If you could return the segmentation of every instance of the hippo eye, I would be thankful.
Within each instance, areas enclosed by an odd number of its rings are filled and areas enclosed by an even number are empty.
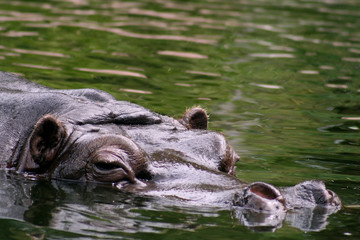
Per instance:
[[[96,156],[94,160],[94,166],[97,170],[106,172],[107,171],[115,170],[120,169],[128,169],[129,167],[127,163],[129,161],[128,154],[122,150],[115,147],[109,147],[104,149],[103,149],[96,154],[95,156]]]
[[[97,162],[96,164],[95,162],[95,167],[98,169],[102,171],[108,171],[120,168],[122,167],[118,164],[114,163],[109,162],[111,163],[103,162]]]
[[[100,137],[93,139],[87,148],[91,151],[86,168],[86,178],[91,181],[110,182],[117,182],[124,181],[132,183],[136,181],[136,175],[140,176],[144,172],[146,172],[146,160],[140,148],[129,138],[119,135],[103,135]]]
[[[113,145],[114,146],[109,146],[103,147],[95,152],[91,158],[92,166],[91,171],[92,177],[93,175],[94,180],[105,182],[115,182],[123,180],[127,180],[133,183],[135,175],[132,168],[129,163],[131,162],[131,155],[127,152],[121,149],[117,146]]]

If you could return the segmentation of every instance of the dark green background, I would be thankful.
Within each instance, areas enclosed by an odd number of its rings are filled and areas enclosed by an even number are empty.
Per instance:
[[[285,224],[274,233],[256,233],[239,224],[228,211],[177,206],[166,207],[145,199],[146,205],[127,205],[126,200],[118,200],[123,194],[108,189],[104,197],[101,192],[92,197],[97,204],[102,198],[118,199],[113,203],[103,200],[113,211],[107,212],[95,206],[85,195],[75,200],[58,187],[53,194],[47,185],[20,179],[16,183],[31,185],[31,202],[38,201],[40,207],[22,219],[1,217],[1,212],[7,208],[0,205],[0,239],[29,239],[33,236],[48,239],[111,239],[115,238],[168,239],[360,239],[360,207],[359,120],[348,120],[360,116],[360,2],[353,0],[288,0],[265,0],[240,1],[225,0],[167,1],[163,0],[115,1],[88,0],[46,1],[16,1],[0,0],[0,70],[22,74],[29,79],[54,88],[98,88],[111,93],[118,99],[135,102],[162,114],[178,117],[190,106],[199,105],[206,108],[210,115],[210,128],[224,133],[241,157],[237,170],[238,177],[246,181],[264,181],[279,186],[292,185],[308,179],[323,179],[328,187],[338,193],[346,207],[338,213],[330,216],[326,230],[306,233]],[[92,70],[110,70],[134,72],[147,77],[141,77],[92,72]],[[0,188],[0,194],[10,194],[7,189],[15,184],[14,178],[6,176]],[[69,214],[75,212],[80,216],[57,220],[57,213]],[[193,53],[187,57],[172,54],[163,56],[164,51]],[[113,212],[117,204],[128,211],[117,215]],[[122,89],[141,90],[148,94],[127,92]],[[124,227],[129,220],[139,228]],[[50,210],[41,214],[41,208],[48,205]]]

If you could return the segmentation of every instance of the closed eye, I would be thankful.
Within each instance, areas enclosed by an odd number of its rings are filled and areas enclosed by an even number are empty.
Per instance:
[[[100,170],[103,171],[108,171],[120,168],[122,167],[118,164],[113,162],[108,163],[104,162],[97,162],[96,164],[95,162],[95,167]]]

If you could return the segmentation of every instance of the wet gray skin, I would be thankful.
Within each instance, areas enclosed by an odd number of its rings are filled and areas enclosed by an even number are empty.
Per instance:
[[[319,181],[308,181],[289,188],[276,188],[266,183],[259,182],[248,184],[241,181],[235,176],[235,162],[240,159],[221,133],[206,130],[208,118],[206,112],[198,107],[188,110],[180,121],[154,113],[138,105],[127,102],[115,100],[112,96],[102,91],[89,89],[73,90],[54,90],[30,82],[15,75],[0,72],[0,108],[1,112],[0,121],[0,155],[2,160],[0,166],[39,178],[67,179],[85,181],[109,183],[124,190],[177,199],[194,204],[202,204],[240,207],[239,209],[271,214],[281,220],[288,209],[323,207],[329,208],[330,214],[341,206],[340,198]]]

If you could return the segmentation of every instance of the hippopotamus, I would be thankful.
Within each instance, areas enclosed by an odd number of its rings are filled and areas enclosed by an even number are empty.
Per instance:
[[[327,189],[322,181],[311,180],[300,183],[292,187],[278,188],[263,182],[246,183],[236,177],[236,163],[240,158],[223,134],[208,130],[208,116],[206,111],[200,107],[194,107],[187,110],[181,119],[176,119],[153,112],[139,105],[124,101],[119,101],[106,92],[94,89],[59,90],[46,87],[27,80],[15,74],[0,72],[0,155],[0,167],[34,179],[43,178],[112,184],[115,188],[157,196],[172,198],[196,204],[229,205],[258,212],[275,213],[282,213],[292,209],[321,206],[337,209],[341,206],[340,198],[332,191]]]

